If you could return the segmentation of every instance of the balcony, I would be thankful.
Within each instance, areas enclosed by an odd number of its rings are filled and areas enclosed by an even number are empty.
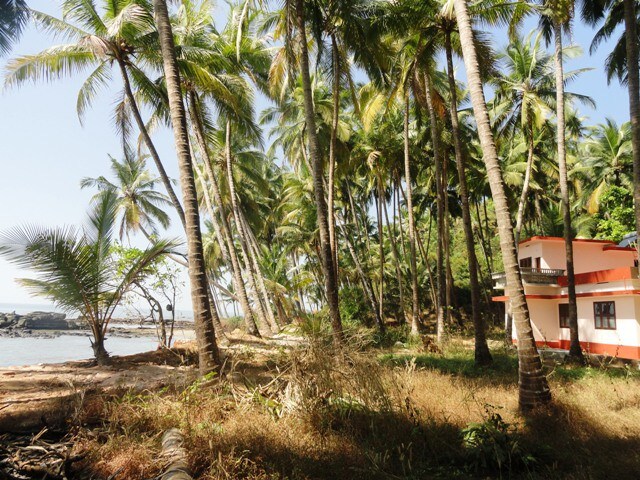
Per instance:
[[[560,269],[534,268],[524,267],[520,267],[522,278],[524,283],[542,285],[558,285],[559,281],[559,277],[565,276],[565,271]],[[494,288],[505,288],[506,284],[506,274],[502,272],[492,274],[492,278],[494,283]]]

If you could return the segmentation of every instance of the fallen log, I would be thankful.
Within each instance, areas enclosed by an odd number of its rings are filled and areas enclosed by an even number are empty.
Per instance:
[[[183,446],[184,438],[178,429],[174,428],[165,432],[162,439],[162,446],[161,455],[168,463],[166,470],[159,478],[159,480],[193,480],[188,465],[186,451]]]

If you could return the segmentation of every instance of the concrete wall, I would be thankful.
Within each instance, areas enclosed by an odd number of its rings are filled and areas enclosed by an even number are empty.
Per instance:
[[[576,274],[617,268],[634,266],[634,251],[603,250],[605,244],[599,243],[574,241],[574,269]],[[559,269],[566,270],[566,259],[564,242],[560,240],[535,240],[531,242],[521,245],[518,254],[519,259],[530,257],[534,259],[541,256],[541,268]]]
[[[637,314],[640,310],[640,296],[606,296],[608,297],[579,298],[577,302],[579,334],[582,343],[594,343],[610,345],[635,346],[640,346],[640,325]],[[566,299],[557,300],[537,299],[528,299],[527,302],[530,310],[535,340],[541,342],[556,342],[561,340],[570,341],[570,333],[568,328],[560,328],[559,323],[558,304],[567,303]],[[616,310],[616,330],[595,329],[593,303],[598,301],[614,301]],[[515,329],[512,337],[516,338]]]

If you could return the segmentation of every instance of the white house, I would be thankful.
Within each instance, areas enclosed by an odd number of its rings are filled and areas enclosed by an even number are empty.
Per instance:
[[[582,347],[586,352],[628,359],[640,359],[640,282],[636,249],[629,246],[618,246],[614,242],[599,240],[575,239],[573,243],[579,336]],[[569,349],[570,339],[568,324],[568,299],[564,238],[536,236],[520,242],[518,253],[526,298],[530,313],[536,342],[540,346],[548,346],[554,348]],[[494,274],[494,289],[505,289],[505,277],[503,273]],[[506,318],[510,317],[508,296],[493,296],[494,301],[505,303]]]

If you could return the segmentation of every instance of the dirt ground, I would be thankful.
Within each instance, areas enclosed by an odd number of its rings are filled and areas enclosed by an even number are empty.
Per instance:
[[[37,432],[43,428],[60,429],[73,418],[86,396],[94,394],[115,394],[128,391],[157,390],[166,386],[183,386],[193,382],[196,376],[195,365],[197,359],[194,342],[178,343],[172,350],[159,350],[126,356],[114,356],[109,366],[98,366],[91,360],[7,368],[0,368],[0,433],[14,433]],[[285,348],[300,341],[298,337],[280,336],[267,340],[252,337],[235,330],[221,344],[221,353],[249,350],[255,355],[272,352],[276,348]]]

